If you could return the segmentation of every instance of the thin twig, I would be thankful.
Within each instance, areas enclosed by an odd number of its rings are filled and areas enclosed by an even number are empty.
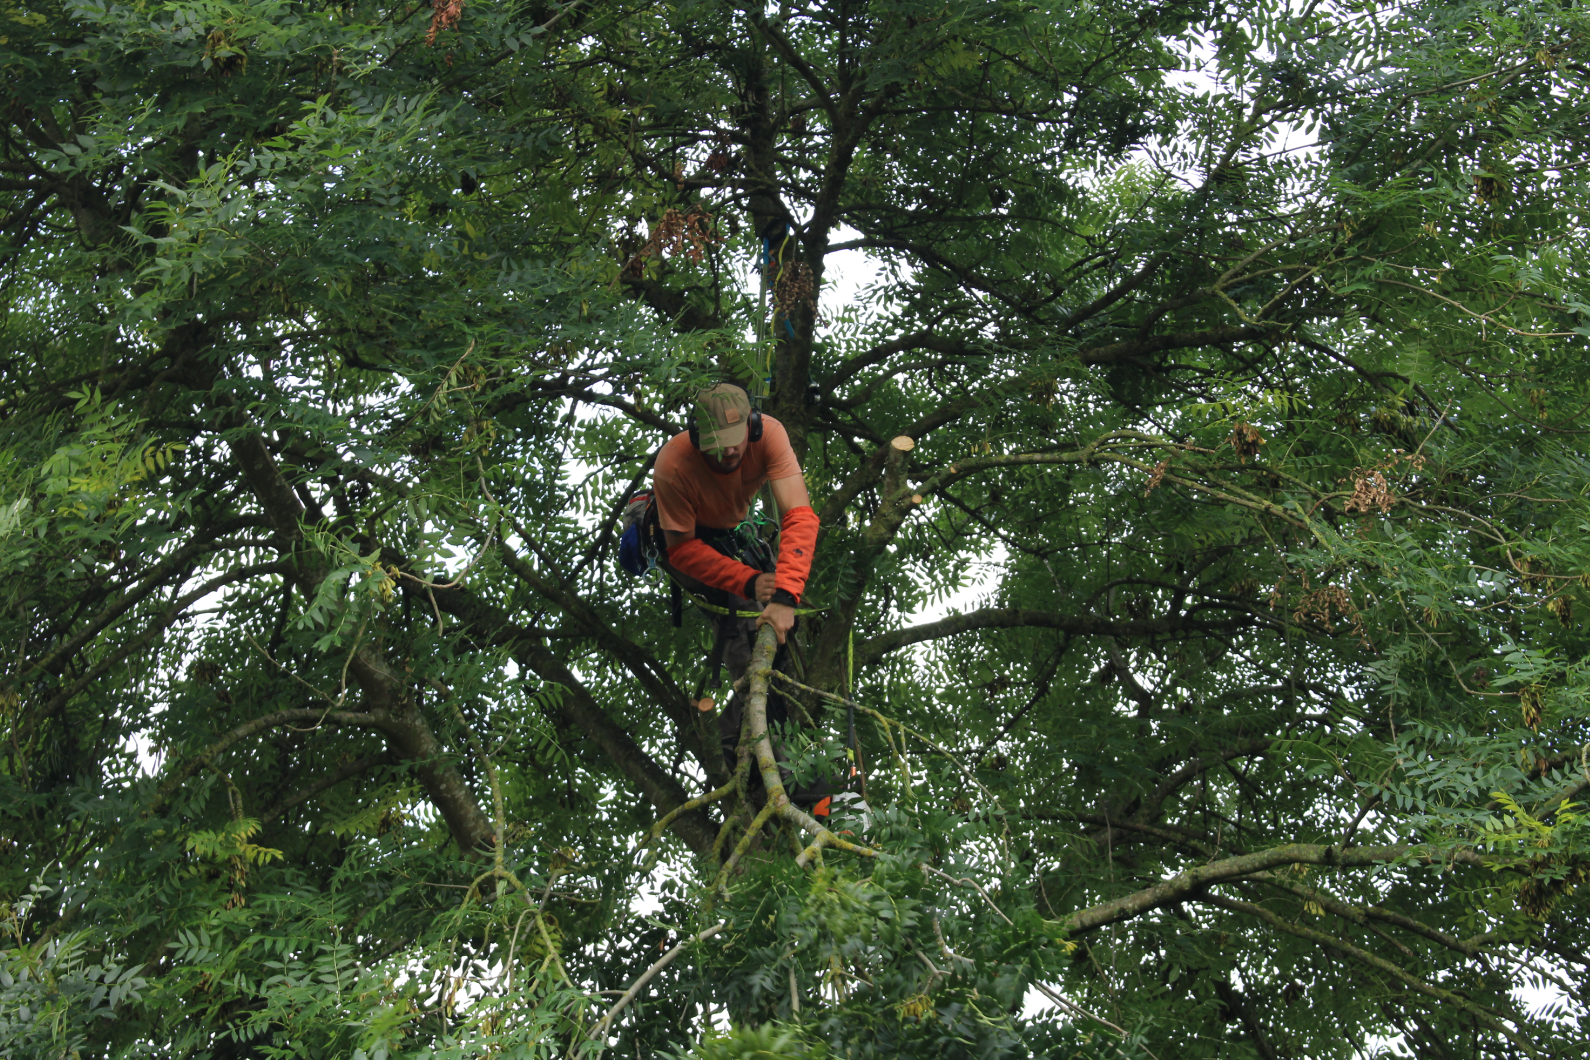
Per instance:
[[[770,797],[755,817],[721,869],[715,882],[714,889],[721,888],[726,882],[733,869],[749,849],[756,836],[778,807]]]
[[[245,633],[246,637],[261,654],[281,671],[328,702],[328,706],[314,725],[306,728],[286,726],[294,731],[303,732],[317,731],[331,711],[339,709],[344,702],[348,693],[347,673],[356,654],[368,621],[368,615],[360,623],[352,645],[341,669],[338,694],[335,699],[286,669],[255,641],[251,634]]]
[[[613,1019],[636,997],[644,986],[659,972],[666,967],[688,946],[695,942],[702,941],[720,932],[727,924],[726,919],[679,943],[650,966],[624,993],[587,1035],[590,1040],[598,1042],[598,1048],[595,1055],[599,1057],[605,1046],[604,1036]]]
[[[527,907],[517,918],[505,964],[506,972],[506,985],[505,994],[511,994],[513,986],[514,956],[523,920],[528,915],[536,911]]]
[[[462,584],[465,576],[484,556],[491,547],[497,535],[497,526],[494,524],[487,534],[486,540],[480,549],[450,582],[436,583],[400,569],[396,571],[399,577],[412,581],[430,590],[455,588]]]
[[[1064,1009],[1076,1015],[1080,1015],[1095,1021],[1126,1038],[1131,1037],[1124,1029],[1088,1010],[1066,999],[1046,985],[1035,981],[1032,985]],[[1138,1043],[1139,1047],[1151,1058],[1155,1055]]]
[[[1013,921],[1003,913],[980,884],[969,878],[955,878],[929,865],[925,862],[921,862],[919,867],[924,874],[934,875],[956,884],[969,885],[976,889],[990,907],[1007,925],[1014,926]]]
[[[725,785],[713,791],[685,802],[666,814],[654,824],[632,854],[637,854],[660,836],[674,820],[686,813],[706,806],[734,792],[735,782],[732,777]]]
[[[948,960],[962,962],[971,967],[975,968],[975,961],[953,951],[948,945],[943,933],[939,916],[935,914],[932,921],[935,935],[941,951]]]
[[[1378,282],[1394,285],[1421,293],[1453,306],[1462,312],[1491,326],[1521,337],[1540,337],[1544,338],[1573,337],[1579,332],[1552,332],[1548,333],[1525,331],[1499,322],[1490,318],[1490,313],[1478,313],[1457,301],[1416,285],[1381,277]]]
[[[442,380],[430,398],[409,416],[395,427],[386,432],[384,438],[390,439],[409,427],[434,403],[447,392],[451,392],[448,383],[453,374],[474,349],[475,339],[471,338],[464,352],[444,374]],[[468,389],[466,388],[450,388],[454,389]]]
[[[1456,681],[1465,693],[1476,696],[1500,698],[1511,698],[1512,693],[1486,692],[1469,688],[1455,664],[1432,634],[1426,630],[1409,616],[1409,623],[1428,640],[1448,664]]]

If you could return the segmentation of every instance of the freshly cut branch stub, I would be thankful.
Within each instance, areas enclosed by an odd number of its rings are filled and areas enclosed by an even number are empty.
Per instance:
[[[916,443],[910,436],[901,435],[892,439],[890,443],[891,447],[902,452],[906,452],[912,450]]]

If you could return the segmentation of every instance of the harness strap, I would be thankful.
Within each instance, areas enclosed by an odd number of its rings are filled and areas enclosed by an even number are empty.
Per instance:
[[[721,616],[730,616],[740,618],[758,618],[762,612],[734,609],[712,603],[687,589],[683,589],[675,579],[674,585],[695,605],[704,611]],[[827,609],[815,607],[798,607],[793,609],[796,615],[802,615],[818,613]]]
[[[734,615],[724,614],[715,624],[714,642],[708,659],[699,676],[693,700],[699,703],[707,687],[708,672],[711,672],[712,688],[717,689],[721,685],[722,666],[727,644],[732,634]]]
[[[728,615],[724,615],[718,620],[714,646],[709,661],[709,666],[712,672],[712,685],[715,689],[720,686],[723,660],[734,619]]]

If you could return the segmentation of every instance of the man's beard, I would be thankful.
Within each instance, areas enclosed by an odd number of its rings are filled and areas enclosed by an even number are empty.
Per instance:
[[[704,452],[703,456],[710,469],[721,474],[727,474],[737,470],[743,459],[743,454],[737,454],[728,460],[721,459],[717,456]]]

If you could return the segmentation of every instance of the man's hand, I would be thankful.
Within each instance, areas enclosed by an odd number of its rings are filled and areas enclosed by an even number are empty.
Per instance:
[[[765,604],[771,601],[775,586],[775,573],[763,573],[755,581],[755,599],[759,602]]]
[[[757,620],[758,629],[764,624],[772,625],[779,643],[784,645],[787,636],[795,621],[795,609],[785,604],[771,603],[762,610]],[[758,591],[760,596],[761,587],[759,578]]]

